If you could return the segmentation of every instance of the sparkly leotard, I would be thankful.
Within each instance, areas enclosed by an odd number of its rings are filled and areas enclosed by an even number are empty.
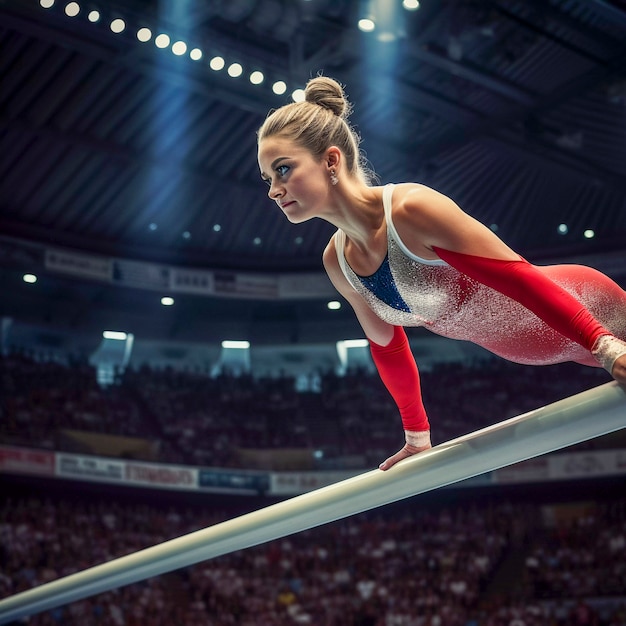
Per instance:
[[[597,366],[597,362],[586,348],[560,334],[520,303],[467,276],[442,260],[425,260],[411,253],[401,240],[392,222],[392,201],[393,185],[386,185],[383,191],[383,204],[386,217],[388,249],[386,258],[374,274],[367,277],[357,276],[344,257],[345,232],[338,230],[335,236],[335,244],[340,265],[348,281],[382,320],[398,326],[423,326],[435,333],[450,338],[471,341],[506,359],[524,364],[539,365],[571,361]],[[591,268],[578,265],[558,265],[539,268],[552,280],[579,300],[605,328],[622,339],[626,339],[626,293],[605,275]]]

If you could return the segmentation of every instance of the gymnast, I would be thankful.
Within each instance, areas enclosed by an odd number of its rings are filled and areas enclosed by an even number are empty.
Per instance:
[[[403,327],[422,326],[445,337],[471,341],[506,359],[523,364],[542,365],[570,361],[606,369],[620,384],[626,384],[626,292],[600,271],[580,265],[534,266],[521,257],[486,227],[459,208],[452,199],[424,185],[413,183],[376,186],[359,148],[359,138],[348,122],[351,108],[341,85],[329,77],[318,76],[307,83],[304,102],[290,103],[270,113],[258,132],[258,159],[262,177],[269,186],[269,197],[276,202],[289,221],[297,224],[318,216],[337,227],[323,254],[324,267],[335,288],[350,303],[370,344],[371,355],[381,378],[398,406],[407,442],[401,450],[379,465],[385,471],[401,460],[431,447],[429,421],[421,399],[419,374]]]

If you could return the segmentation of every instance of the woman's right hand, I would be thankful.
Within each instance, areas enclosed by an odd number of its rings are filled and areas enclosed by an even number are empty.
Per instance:
[[[616,359],[613,365],[612,370],[612,375],[614,379],[622,385],[626,385],[626,353]]]

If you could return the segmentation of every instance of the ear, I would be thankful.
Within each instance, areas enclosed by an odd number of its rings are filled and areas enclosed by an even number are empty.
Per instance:
[[[337,169],[342,159],[342,154],[339,148],[335,146],[330,146],[326,151],[325,158],[325,162],[328,168],[332,168]]]

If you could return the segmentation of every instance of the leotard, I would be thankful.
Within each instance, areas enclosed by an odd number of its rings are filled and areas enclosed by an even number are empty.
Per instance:
[[[422,326],[437,334],[454,339],[471,341],[508,360],[524,364],[541,365],[572,361],[594,366],[599,365],[587,348],[559,333],[519,302],[464,274],[442,260],[427,260],[414,255],[401,240],[392,222],[392,203],[393,185],[389,184],[383,189],[383,203],[386,221],[388,250],[384,262],[373,275],[365,277],[357,275],[348,264],[344,256],[345,233],[339,229],[335,236],[335,244],[340,266],[347,280],[382,320],[394,325],[411,327]],[[604,274],[590,267],[570,264],[539,267],[542,272],[581,302],[605,328],[622,340],[626,340],[626,292]]]

